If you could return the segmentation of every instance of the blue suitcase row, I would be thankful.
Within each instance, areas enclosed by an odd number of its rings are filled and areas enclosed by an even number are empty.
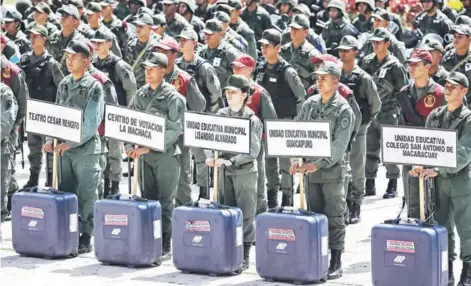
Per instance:
[[[325,280],[328,268],[328,224],[326,216],[292,208],[280,208],[257,216],[256,237],[257,242],[256,255],[257,272],[262,278],[302,283]],[[416,285],[438,286],[447,285],[447,233],[443,227],[425,225],[418,221],[406,221],[397,220],[375,226],[372,231],[372,278],[375,286]],[[241,268],[243,257],[243,235],[242,214],[239,208],[231,208],[212,203],[179,207],[174,210],[172,223],[173,261],[176,268],[183,271],[222,274],[237,272]],[[137,197],[122,199],[118,198],[97,201],[94,214],[95,222],[95,257],[101,262],[133,266],[158,265],[162,253],[160,204],[156,201],[149,201]],[[35,188],[13,195],[12,211],[13,243],[14,250],[21,254],[55,257],[76,256],[78,245],[78,213],[77,198],[74,194],[63,193],[53,189],[42,190]]]

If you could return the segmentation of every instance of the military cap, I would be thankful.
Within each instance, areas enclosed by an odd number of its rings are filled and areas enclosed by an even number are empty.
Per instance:
[[[93,42],[99,42],[112,41],[114,37],[114,34],[110,31],[106,29],[98,29],[91,40]]]
[[[42,25],[40,25],[34,24],[32,28],[30,28],[28,32],[37,35],[41,35],[45,37],[48,37],[48,31],[46,27]]]
[[[280,44],[281,42],[281,34],[278,30],[274,29],[268,29],[263,32],[262,37],[263,38],[258,41],[259,42],[266,45],[269,44],[271,44],[275,46]]]
[[[232,10],[233,10],[235,9],[227,4],[218,4],[216,7],[216,12],[220,11],[226,13],[228,16],[231,15]]]
[[[220,21],[225,24],[230,23],[230,16],[226,13],[222,11],[217,11],[215,14],[214,18]]]
[[[100,3],[100,5],[105,6],[113,5],[116,4],[116,1],[112,0],[102,0]]]
[[[84,4],[82,0],[70,0],[69,3],[74,6],[78,8],[84,8]]]
[[[223,23],[220,21],[216,19],[211,19],[206,22],[203,32],[209,34],[213,34],[219,32],[221,32],[223,29]]]
[[[315,70],[315,74],[322,75],[333,75],[339,77],[341,76],[341,70],[342,72],[341,66],[331,61],[324,61],[320,66],[316,72]]]
[[[196,0],[179,0],[179,3],[183,3],[187,5],[188,9],[193,13],[195,13],[197,6],[197,5],[195,1]]]
[[[471,25],[471,17],[470,17],[466,15],[461,15],[457,17],[454,24],[458,25],[463,24]]]
[[[172,4],[178,5],[179,1],[180,0],[163,0],[163,4],[166,5],[164,4],[170,5],[174,5]]]
[[[162,53],[154,52],[152,52],[142,64],[144,66],[150,67],[154,67],[159,66],[167,68],[168,64],[168,59],[166,55]]]
[[[470,27],[465,24],[461,24],[459,25],[455,25],[453,26],[451,31],[452,33],[456,33],[466,35],[466,36],[471,37],[471,27]]]
[[[426,39],[423,44],[422,48],[428,51],[435,51],[435,50],[440,52],[443,54],[445,51],[443,46],[438,40],[434,39]]]
[[[74,6],[74,5],[68,4],[70,5],[64,5],[60,8],[57,11],[62,14],[65,14],[70,15],[74,17],[78,20],[80,19],[80,16],[77,7]]]
[[[152,26],[153,24],[153,20],[152,16],[149,15],[145,13],[141,13],[143,14],[139,14],[136,19],[135,19],[133,23],[137,25],[147,25]]]
[[[224,87],[224,90],[228,90],[226,89],[233,90],[237,90],[250,87],[250,83],[248,79],[245,76],[241,75],[232,75],[228,78],[226,87]]]
[[[72,40],[64,51],[68,53],[75,54],[80,53],[84,55],[88,58],[90,54],[90,50],[86,43],[83,41]]]
[[[387,21],[391,21],[391,17],[390,13],[386,10],[381,8],[377,8],[373,15],[371,16],[378,19]]]
[[[455,71],[455,72],[450,73],[446,78],[446,81],[451,83],[454,84],[459,84],[466,88],[469,88],[469,82],[467,78],[464,74]]]
[[[359,41],[354,37],[350,35],[347,35],[342,38],[338,47],[334,49],[339,50],[343,50],[358,49],[359,45]]]
[[[5,22],[22,21],[22,16],[20,12],[19,12],[15,9],[9,9],[11,10],[7,10],[7,11],[4,18],[3,19],[4,23]]]
[[[241,0],[229,0],[228,3],[228,5],[235,9],[239,10],[243,8],[243,6]]]
[[[372,10],[376,9],[375,8],[375,1],[373,0],[356,0],[355,6],[358,6],[358,4],[363,3],[369,5]]]
[[[43,2],[40,2],[33,8],[34,10],[40,12],[40,13],[44,13],[51,14],[52,11],[50,7],[47,3]]]
[[[389,41],[390,39],[390,35],[389,31],[385,28],[384,28],[381,27],[374,30],[371,39],[373,41]]]
[[[249,55],[244,54],[239,56],[238,56],[235,61],[234,61],[230,64],[238,67],[241,68],[247,67],[250,68],[254,68],[255,66],[255,62],[253,58]]]
[[[140,7],[137,12],[137,15],[142,14],[147,14],[152,17],[154,16],[154,11],[147,7]]]
[[[327,8],[327,9],[331,8],[335,8],[341,11],[344,16],[346,13],[346,3],[341,0],[331,0],[328,5]]]
[[[310,25],[310,22],[308,18],[303,14],[299,14],[294,16],[292,21],[290,25],[289,26],[295,29],[309,29]]]
[[[145,7],[146,7],[146,0],[129,0],[128,3],[129,4],[134,4],[139,5]]]
[[[195,30],[191,27],[186,27],[181,31],[180,35],[177,36],[177,38],[183,38],[185,39],[197,41],[198,40],[198,36]]]
[[[170,37],[163,39],[153,46],[159,49],[168,50],[166,51],[171,50],[177,52],[179,52],[180,47],[179,45],[173,38]]]
[[[406,62],[411,63],[416,63],[424,61],[430,63],[432,62],[432,56],[428,50],[422,48],[418,48],[413,51],[410,57]]]
[[[157,28],[162,26],[166,26],[166,19],[164,15],[162,14],[156,14],[158,15],[153,15],[152,20],[153,18],[153,28]]]
[[[308,6],[302,3],[293,8],[293,13],[301,13],[309,17],[311,16],[311,12]]]
[[[88,5],[86,10],[85,13],[88,14],[100,13],[102,10],[102,6],[98,3],[94,2],[90,2]]]

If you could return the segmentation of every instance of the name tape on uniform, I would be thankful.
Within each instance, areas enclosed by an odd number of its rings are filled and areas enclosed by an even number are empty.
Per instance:
[[[250,154],[250,145],[251,123],[250,119],[228,117],[215,115],[195,113],[187,111],[184,116],[184,144],[185,146],[202,148],[210,150],[222,151],[243,154]]]
[[[382,126],[381,132],[382,134],[382,159],[384,163],[390,163],[408,165],[415,165],[439,167],[447,167],[456,168],[457,164],[457,154],[456,150],[457,142],[457,134],[456,130],[448,130],[432,129],[428,128],[387,126]]]
[[[77,108],[60,105],[53,103],[32,99],[28,99],[27,104],[26,127],[25,129],[27,133],[31,133],[43,135],[74,142],[81,143],[83,122],[83,111]]]
[[[157,151],[165,151],[165,139],[166,119],[160,116],[154,115],[148,113],[114,105],[108,105],[107,103],[105,110],[105,137],[116,139],[122,141],[136,144],[140,146],[144,146]]]
[[[267,156],[272,157],[313,157],[328,158],[332,156],[330,128],[330,123],[326,121],[295,121],[273,120],[265,120],[265,126],[266,130]]]

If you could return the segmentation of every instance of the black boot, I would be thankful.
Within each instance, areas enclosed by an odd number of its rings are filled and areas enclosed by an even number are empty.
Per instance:
[[[282,198],[281,206],[284,207],[286,206],[291,207],[293,206],[293,197],[292,195],[288,195],[283,193]]]
[[[208,188],[206,187],[199,187],[199,199],[204,199],[208,200],[209,199]]]
[[[342,277],[343,273],[341,261],[341,257],[342,251],[340,250],[331,250],[331,257],[330,264],[328,272],[328,279],[330,280],[337,279],[341,277]]]
[[[375,180],[376,179],[367,179],[365,185],[365,196],[374,196],[376,195]]]
[[[162,256],[161,260],[162,262],[168,260],[170,260],[172,255],[171,250],[171,233],[163,233],[162,236]]]
[[[278,191],[272,190],[267,190],[267,204],[269,209],[278,207]]]
[[[124,178],[125,177],[128,177],[130,172],[132,178],[134,175],[134,167],[132,167],[130,171],[129,170],[129,174],[128,172],[123,173]]]
[[[37,186],[38,186],[39,174],[33,173],[31,173],[28,181],[23,187],[23,189],[27,188],[31,188]]]
[[[350,210],[352,202],[349,200],[346,201],[347,207],[347,208],[344,214],[344,222],[346,226],[348,226],[350,221]]]
[[[79,239],[79,244],[78,253],[81,254],[87,253],[92,251],[91,240],[91,235],[87,233],[82,233]]]
[[[450,286],[454,286],[455,284],[455,282],[453,270],[453,261],[449,260],[448,263],[448,270],[449,278],[448,285]]]
[[[350,219],[349,223],[352,224],[356,224],[360,222],[360,212],[361,206],[358,204],[352,201],[350,207]]]
[[[7,198],[8,202],[7,200],[7,210],[8,212],[5,218],[5,221],[11,221],[11,216],[12,200],[12,195],[8,195]]]
[[[248,242],[244,242],[244,253],[242,269],[240,270],[244,271],[248,269],[249,267],[250,256],[250,252],[252,244],[253,243]]]
[[[383,196],[384,199],[395,198],[397,195],[397,179],[389,179],[388,186],[386,191],[384,195]]]
[[[120,193],[119,186],[119,182],[117,181],[111,181],[111,185],[110,192],[111,195],[115,195]]]
[[[53,178],[53,174],[52,172],[48,172],[47,175],[47,179],[45,185],[47,187],[52,187]]]
[[[109,196],[110,194],[110,180],[107,178],[105,178],[104,181],[104,190],[103,197],[105,198]]]
[[[463,262],[463,267],[459,282],[458,282],[457,286],[471,286],[471,263],[467,262]]]

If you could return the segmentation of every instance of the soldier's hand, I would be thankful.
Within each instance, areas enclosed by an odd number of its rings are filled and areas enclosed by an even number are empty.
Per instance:
[[[293,175],[297,173],[299,168],[299,164],[297,163],[293,163],[290,168],[289,171],[290,175]]]
[[[147,153],[150,152],[150,149],[146,148],[134,148],[136,149],[132,149],[127,152],[127,156],[132,158],[134,159],[138,158],[142,155]]]
[[[59,155],[63,155],[65,151],[69,149],[70,148],[67,144],[63,143],[62,143],[55,146],[54,151],[58,153]]]
[[[299,172],[302,173],[307,173],[305,174],[313,173],[317,171],[317,166],[312,163],[308,163],[303,165],[299,168]]]
[[[421,179],[425,179],[432,178],[436,177],[438,174],[437,172],[432,169],[425,169],[421,172],[420,177]]]
[[[49,141],[47,141],[43,146],[43,150],[48,153],[52,152],[53,150],[53,142]]]
[[[233,164],[228,160],[219,158],[215,161],[215,165],[218,167],[225,166],[230,166]]]
[[[214,158],[207,158],[205,162],[206,162],[206,164],[210,167],[214,167],[215,163],[215,162]]]
[[[409,171],[409,175],[413,177],[418,177],[421,172],[422,172],[423,168],[424,167],[418,166],[413,166],[411,170]]]

